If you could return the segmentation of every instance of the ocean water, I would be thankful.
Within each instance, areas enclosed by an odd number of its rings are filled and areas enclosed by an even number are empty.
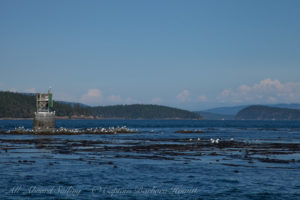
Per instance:
[[[22,135],[0,134],[0,199],[300,199],[300,121],[208,121],[186,120],[57,120],[57,127],[74,128],[86,128],[126,126],[139,133],[103,135]],[[32,120],[0,120],[0,133],[21,126],[32,128]],[[187,133],[180,133],[183,129]]]

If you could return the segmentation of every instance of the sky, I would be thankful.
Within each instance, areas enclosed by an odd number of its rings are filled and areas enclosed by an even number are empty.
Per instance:
[[[46,92],[50,86],[56,100],[79,102],[91,105],[107,105],[140,103],[166,105],[191,110],[201,110],[215,107],[252,104],[300,103],[300,1],[294,0],[178,0],[154,0],[148,1],[134,0],[90,0],[86,1],[68,0],[31,1],[0,0],[0,90],[22,92]]]

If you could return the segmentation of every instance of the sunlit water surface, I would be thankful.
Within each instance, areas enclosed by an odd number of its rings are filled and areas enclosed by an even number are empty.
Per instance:
[[[76,128],[88,128],[125,126],[140,133],[131,134],[95,135],[10,135],[4,134],[0,135],[0,195],[1,199],[300,199],[300,122],[294,121],[223,121],[169,120],[57,120],[57,127]],[[1,120],[0,125],[0,131],[6,131],[21,126],[32,128],[32,120]],[[179,130],[198,131],[202,133],[175,133]],[[219,143],[211,143],[217,139]]]

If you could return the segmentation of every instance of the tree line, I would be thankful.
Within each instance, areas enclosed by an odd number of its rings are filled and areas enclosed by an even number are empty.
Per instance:
[[[99,118],[112,118],[135,119],[200,119],[202,118],[199,114],[192,112],[180,109],[165,106],[155,105],[146,105],[142,104],[126,105],[100,106],[93,107],[84,105],[77,103],[70,103],[66,102],[54,101],[54,105],[53,109],[55,110],[57,116],[64,116],[71,117],[75,115],[80,116],[91,116]],[[0,118],[30,118],[34,117],[34,113],[36,109],[35,95],[31,94],[27,94],[10,92],[0,92]]]

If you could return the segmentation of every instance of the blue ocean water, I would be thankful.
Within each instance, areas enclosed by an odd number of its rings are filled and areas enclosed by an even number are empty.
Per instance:
[[[0,134],[0,199],[300,199],[300,121],[214,121],[182,120],[57,120],[57,127],[74,128],[86,128],[126,126],[139,133],[103,135],[22,135]],[[32,120],[0,120],[0,131],[6,131],[17,127],[32,128]],[[182,130],[191,131],[191,133],[177,133]]]

